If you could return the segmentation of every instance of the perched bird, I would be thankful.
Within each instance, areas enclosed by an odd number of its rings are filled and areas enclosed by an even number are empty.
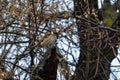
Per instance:
[[[46,33],[44,37],[40,40],[40,46],[45,47],[51,48],[55,46],[58,36],[59,35],[55,32],[49,32],[51,33]]]
[[[43,78],[45,80],[56,80],[57,70],[59,62],[60,61],[56,58],[57,56],[56,47],[52,47],[51,49],[51,53],[50,51],[51,55],[45,62],[44,67],[43,65],[43,70],[39,70],[38,73],[39,77]]]

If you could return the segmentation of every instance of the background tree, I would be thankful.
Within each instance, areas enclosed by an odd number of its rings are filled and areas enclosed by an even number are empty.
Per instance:
[[[116,46],[119,42],[118,38],[118,27],[113,24],[115,21],[115,17],[118,17],[116,16],[111,16],[116,14],[118,13],[112,13],[115,12],[112,5],[110,4],[110,0],[104,0],[102,10],[101,8],[101,12],[98,8],[97,0],[96,1],[90,0],[75,0],[75,14],[76,20],[78,27],[78,35],[80,39],[80,56],[78,62],[78,63],[76,66],[76,75],[75,80],[107,80],[109,79],[110,69],[110,64],[112,60],[116,57],[117,50]],[[98,11],[100,12],[102,13],[98,13]],[[117,18],[116,20],[118,21]],[[110,27],[112,28],[107,28]],[[114,30],[115,29],[117,30]]]
[[[62,80],[62,79],[71,80],[95,80],[93,79],[102,80],[106,80],[109,78],[110,70],[110,63],[116,55],[116,47],[120,41],[119,37],[120,33],[119,28],[120,24],[120,17],[119,13],[120,7],[119,0],[114,2],[111,6],[110,0],[104,0],[102,9],[98,9],[98,4],[97,0],[96,1],[90,0],[68,0],[70,1],[64,0],[8,0],[1,0],[0,3],[0,79],[9,80],[17,79],[20,80],[38,79],[38,80],[42,79],[38,74],[39,70],[43,69],[45,63],[50,57],[50,49],[40,45],[44,36],[49,34],[49,32],[56,32],[58,35],[57,43],[56,44],[58,53],[61,60],[58,66],[58,75],[57,79]],[[113,17],[109,19],[109,15]],[[113,13],[109,12],[114,11],[114,16]],[[79,55],[79,59],[77,58]]]

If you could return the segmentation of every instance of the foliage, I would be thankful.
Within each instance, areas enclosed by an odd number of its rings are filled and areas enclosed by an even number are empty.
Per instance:
[[[71,57],[70,62],[71,63],[75,64],[76,58],[72,52],[78,50],[77,47],[77,36],[72,36],[77,34],[76,26],[75,21],[72,14],[73,9],[67,4],[69,3],[73,5],[73,1],[68,1],[62,0],[61,2],[48,0],[1,0],[0,3],[0,58],[1,56],[0,63],[0,69],[2,70],[2,74],[6,71],[11,72],[12,70],[12,78],[22,80],[24,79],[27,80],[35,76],[37,77],[37,75],[33,75],[34,72],[37,68],[37,72],[41,66],[42,68],[47,58],[45,53],[49,52],[48,48],[46,48],[42,46],[40,46],[41,40],[48,32],[56,32],[60,35],[58,37],[57,44],[59,49],[58,50],[63,57],[64,55],[64,61],[60,64],[59,69],[59,73],[60,71],[62,75],[71,75],[70,72],[73,72],[72,66],[70,70],[67,63],[68,59],[68,56]],[[49,54],[46,55],[49,56]],[[4,69],[1,68],[3,67]],[[68,68],[67,70],[65,69]],[[62,72],[65,71],[64,73]],[[3,76],[6,77],[8,76]]]
[[[117,17],[117,11],[116,13],[117,10],[115,8],[115,4],[113,7],[112,4],[110,4],[109,0],[107,3],[107,1],[103,3],[103,17],[104,19],[103,20],[105,25],[109,27],[112,27],[112,25],[116,19]]]
[[[80,8],[80,6],[76,4],[74,0],[20,0],[0,0],[0,79],[4,79],[7,78],[12,80],[14,79],[23,80],[36,79],[42,79],[36,75],[41,68],[42,70],[46,60],[49,58],[50,54],[49,48],[40,45],[45,35],[49,34],[49,32],[56,32],[58,35],[58,37],[56,45],[58,49],[58,53],[60,53],[59,57],[62,57],[59,64],[58,71],[58,78],[61,80],[63,79],[70,80],[75,77],[76,73],[74,73],[77,61],[78,62],[79,62],[78,57],[81,52],[80,51],[82,50],[80,42],[84,41],[86,42],[82,43],[88,48],[84,50],[91,49],[91,53],[93,52],[92,48],[98,47],[97,48],[94,53],[98,51],[99,51],[99,44],[97,44],[97,40],[101,41],[104,39],[107,41],[112,38],[117,36],[112,36],[108,38],[108,35],[103,35],[105,34],[103,33],[108,34],[109,31],[112,32],[119,34],[120,33],[118,29],[119,28],[105,27],[101,22],[98,18],[100,18],[98,14],[99,10],[92,8],[91,4],[83,4],[87,7],[83,8]],[[114,14],[111,14],[111,9],[106,9],[109,7],[105,7],[104,13],[103,20],[105,24],[109,26],[113,25],[116,18],[116,16],[114,17],[116,13],[114,10]],[[109,19],[106,15],[107,15],[107,13],[113,16],[114,20]],[[81,22],[77,19],[81,19],[86,22],[85,23],[81,21]],[[77,11],[74,6],[78,6],[79,8]],[[91,0],[83,0],[87,3],[89,1],[93,1]],[[117,39],[114,44],[116,45],[118,41],[118,39]],[[44,43],[49,42],[48,38]],[[80,35],[85,38],[80,38],[81,36]],[[83,30],[81,26],[83,26]],[[87,61],[82,61],[85,62]],[[87,69],[87,64],[86,67]]]

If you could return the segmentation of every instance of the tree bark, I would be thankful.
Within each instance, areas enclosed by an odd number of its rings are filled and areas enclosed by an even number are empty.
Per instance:
[[[75,0],[74,4],[76,5],[74,6],[76,22],[78,27],[78,34],[80,42],[79,41],[80,47],[80,54],[79,58],[78,63],[76,66],[75,76],[75,80],[107,80],[109,79],[110,69],[110,64],[113,59],[116,56],[114,55],[117,49],[115,47],[111,46],[111,42],[112,43],[110,38],[109,33],[107,30],[103,30],[98,28],[99,29],[94,29],[96,27],[100,26],[99,21],[100,21],[98,16],[97,18],[98,13],[96,13],[98,9],[98,4],[97,0],[96,1],[90,0]],[[110,39],[108,40],[106,42],[106,39]],[[92,27],[93,29],[91,29]]]

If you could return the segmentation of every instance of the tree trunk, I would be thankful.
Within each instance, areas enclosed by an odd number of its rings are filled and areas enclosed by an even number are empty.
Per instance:
[[[107,80],[109,79],[110,69],[110,64],[113,59],[115,56],[114,54],[116,50],[117,49],[109,44],[111,44],[111,40],[107,40],[105,39],[110,39],[110,35],[109,37],[108,32],[109,34],[108,30],[105,30],[98,28],[100,25],[99,23],[101,18],[97,17],[98,13],[96,13],[98,9],[98,4],[97,0],[75,0],[74,4],[76,5],[74,6],[76,22],[78,27],[78,34],[80,42],[80,56],[78,62],[78,64],[76,66],[75,76],[75,80]]]

